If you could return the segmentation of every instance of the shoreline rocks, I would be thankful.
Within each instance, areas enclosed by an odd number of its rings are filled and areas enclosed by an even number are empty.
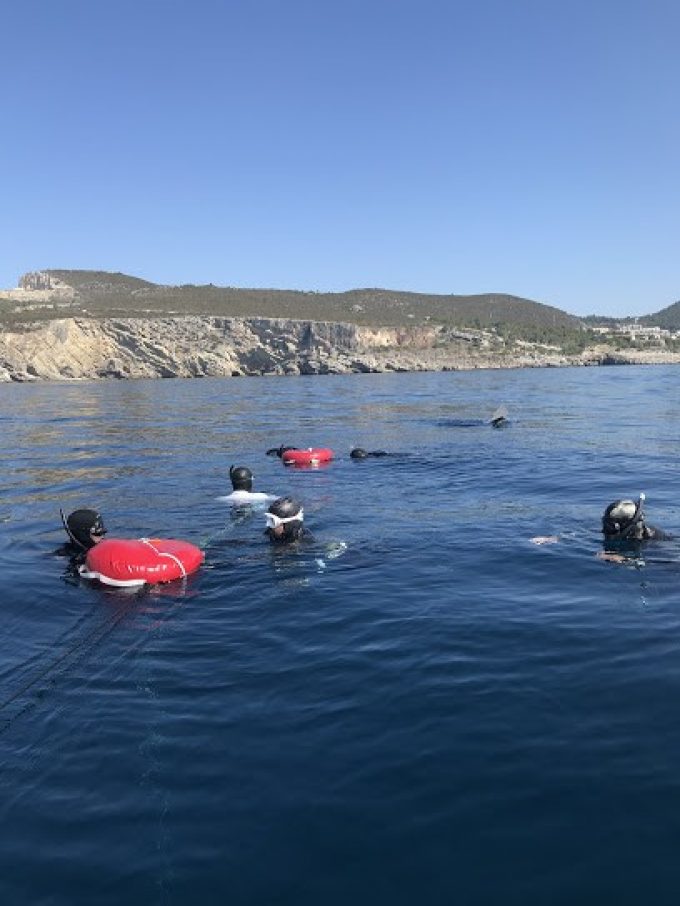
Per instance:
[[[478,368],[560,367],[575,365],[661,364],[680,363],[680,354],[655,350],[615,350],[604,345],[574,356],[524,344],[520,350],[492,349],[475,344],[475,338],[444,327],[368,328],[347,323],[265,318],[237,318],[182,316],[141,319],[108,318],[102,319],[66,318],[49,321],[22,331],[0,332],[0,382],[22,382],[191,377],[282,376],[357,373],[468,370]]]

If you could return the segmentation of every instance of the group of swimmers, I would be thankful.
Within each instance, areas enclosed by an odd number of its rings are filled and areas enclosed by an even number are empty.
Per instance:
[[[253,491],[253,473],[248,467],[231,465],[229,472],[233,492],[219,499],[235,506],[246,506],[256,504],[269,504],[265,513],[266,528],[265,534],[273,544],[288,544],[312,537],[304,525],[304,510],[302,504],[292,496],[277,497],[268,493]],[[77,509],[66,517],[62,514],[63,525],[70,539],[62,552],[76,560],[82,560],[90,549],[103,540],[107,532],[101,514],[92,508]],[[358,447],[351,450],[350,457],[356,459],[378,458],[388,456],[388,452],[383,450],[366,450]],[[267,455],[275,455],[281,458],[286,451],[298,449],[289,445],[267,450]]]
[[[242,466],[230,468],[230,477],[233,489],[231,494],[221,499],[237,506],[245,506],[255,503],[271,502],[265,514],[266,525],[265,534],[273,543],[283,544],[299,541],[308,533],[304,526],[304,511],[301,503],[291,496],[277,497],[265,493],[252,491],[253,477],[251,470]],[[85,558],[87,552],[101,542],[107,533],[101,514],[93,509],[86,508],[76,510],[62,518],[64,527],[69,537],[69,543],[59,552],[70,557],[77,563]]]
[[[277,496],[253,490],[253,473],[248,467],[231,465],[229,473],[232,489],[230,494],[219,499],[236,506],[248,506],[254,504],[268,504],[265,514],[265,534],[274,544],[291,544],[312,536],[304,526],[304,510],[302,504],[292,496]],[[643,506],[646,496],[641,493],[637,502],[630,499],[617,500],[607,506],[602,517],[602,531],[605,542],[605,559],[620,561],[626,556],[620,552],[622,545],[636,546],[649,541],[669,540],[672,536],[660,529],[647,523]],[[79,509],[61,518],[70,541],[62,551],[77,561],[84,559],[88,551],[104,539],[106,531],[101,514],[94,509]],[[352,459],[380,458],[390,455],[387,451],[353,448],[349,454]],[[282,458],[286,452],[297,448],[283,446],[267,450],[267,455],[275,455]],[[539,536],[531,539],[534,543],[543,544],[559,541],[557,536]]]

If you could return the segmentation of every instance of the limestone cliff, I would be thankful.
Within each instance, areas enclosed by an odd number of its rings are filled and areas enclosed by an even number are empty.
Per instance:
[[[89,320],[82,318],[59,319],[19,332],[0,333],[0,380],[176,377],[335,373],[419,367],[416,360],[421,352],[431,348],[438,337],[434,328],[401,328],[367,329],[350,324],[258,318],[177,317],[171,318]]]
[[[591,345],[599,340],[573,316],[545,304],[508,295],[442,296],[373,289],[328,293],[207,286],[162,286],[127,274],[95,271],[42,270],[23,274],[16,289],[0,291],[0,381],[61,380],[72,379],[324,374],[351,372],[436,370],[621,363],[632,361],[680,361],[680,356],[666,350],[620,351]],[[562,350],[585,349],[580,355],[566,356]]]
[[[570,358],[525,344],[521,351],[507,352],[485,348],[479,337],[436,326],[405,328],[368,328],[350,324],[283,319],[195,317],[137,319],[103,319],[69,318],[53,320],[27,330],[0,333],[0,381],[63,380],[73,379],[325,374],[357,372],[440,370],[486,367],[516,367],[576,364],[609,364],[651,360],[641,353],[613,360],[608,349],[593,350],[588,356]],[[664,355],[661,361],[680,361],[680,356]]]

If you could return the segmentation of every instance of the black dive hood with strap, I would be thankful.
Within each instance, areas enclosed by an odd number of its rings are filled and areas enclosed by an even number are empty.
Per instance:
[[[266,455],[271,456],[276,456],[281,458],[285,452],[300,449],[294,446],[287,446],[283,445],[277,448],[271,448],[266,451]]]
[[[612,516],[612,513],[626,501],[620,500],[616,501],[608,506],[603,516],[602,523],[602,530],[604,535],[610,540],[624,540],[630,538],[635,531],[637,525],[644,522],[643,504],[645,500],[645,494],[641,492],[633,514],[629,519]]]
[[[232,484],[233,490],[252,491],[253,477],[251,470],[246,467],[237,467],[232,465],[229,472],[229,476]]]
[[[90,509],[81,509],[74,511],[66,518],[62,509],[59,510],[63,525],[72,542],[83,551],[87,551],[95,545],[94,536],[102,538],[106,533],[101,515],[97,511]]]

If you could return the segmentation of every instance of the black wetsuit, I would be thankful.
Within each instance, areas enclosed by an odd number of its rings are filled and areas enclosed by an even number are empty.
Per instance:
[[[54,556],[68,558],[68,562],[65,566],[62,579],[70,583],[80,578],[79,568],[84,564],[87,552],[80,546],[73,542],[67,542],[54,551]]]
[[[638,558],[642,556],[642,550],[647,547],[648,542],[660,542],[674,540],[672,535],[656,527],[643,523],[638,523],[630,533],[620,533],[604,534],[604,548],[606,552],[617,554],[627,557]]]
[[[673,536],[654,526],[641,522],[634,526],[632,530],[628,532],[611,533],[611,534],[605,532],[605,544],[611,544],[615,545],[624,543],[637,544],[649,541],[661,541],[672,540]]]
[[[309,542],[314,540],[312,533],[302,525],[296,526],[291,529],[290,524],[284,527],[284,533],[280,535],[276,535],[273,529],[269,528],[265,529],[264,534],[269,538],[272,543],[280,545],[294,543],[301,541]]]
[[[643,541],[652,540],[661,541],[672,540],[673,536],[658,528],[650,525],[645,524],[643,528],[643,536],[640,540],[645,540]]]
[[[363,459],[371,457],[384,457],[389,455],[387,451],[381,450],[367,451],[357,447],[350,452],[350,457],[354,459]]]
[[[266,451],[266,455],[274,455],[281,458],[285,452],[292,451],[300,449],[293,446],[281,446],[278,448],[271,448]]]

